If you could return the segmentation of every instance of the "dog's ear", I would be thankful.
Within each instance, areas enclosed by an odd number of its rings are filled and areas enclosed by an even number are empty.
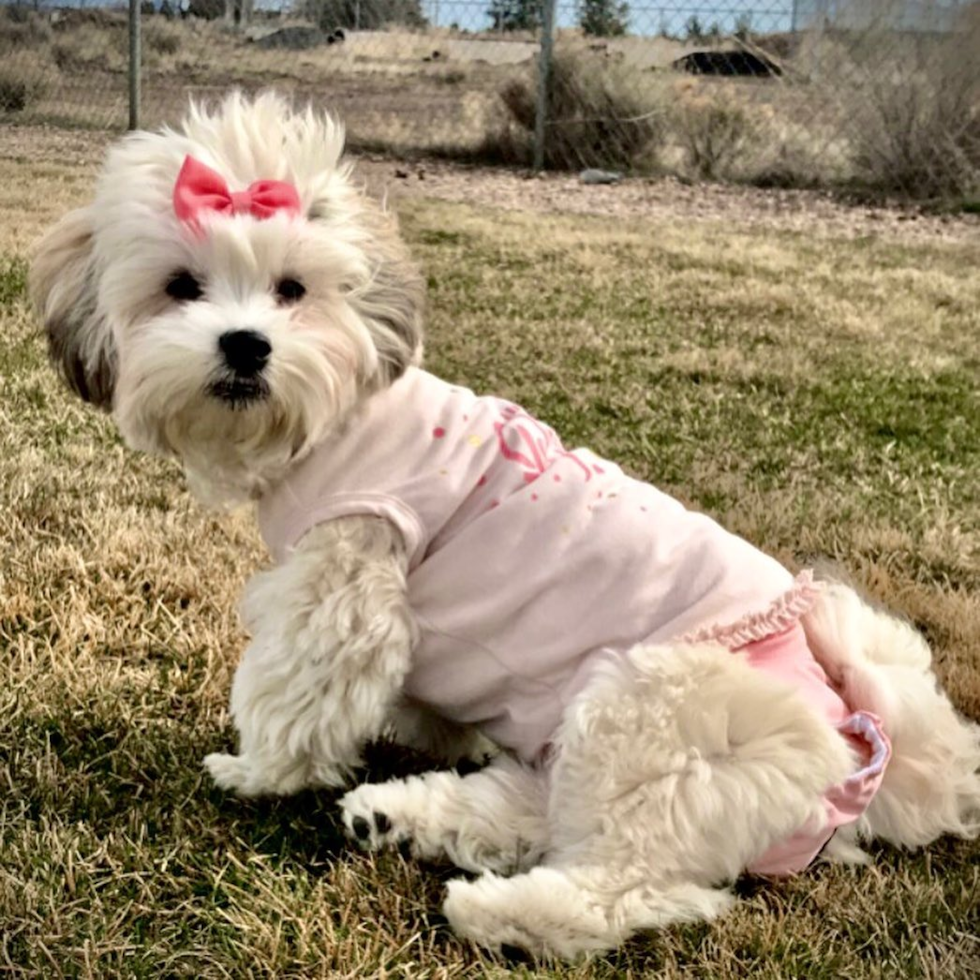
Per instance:
[[[366,287],[358,290],[352,304],[371,331],[382,364],[383,382],[392,383],[412,364],[420,361],[422,347],[422,319],[425,289],[422,275],[410,256],[398,232],[396,219],[391,215],[378,211],[368,210],[364,216],[372,239],[368,258],[371,263],[371,275]]]
[[[97,275],[92,252],[92,218],[89,209],[79,209],[68,214],[46,234],[37,247],[30,270],[29,285],[33,305],[45,327],[51,358],[68,386],[83,399],[107,411],[111,409],[116,371],[116,353],[108,324],[97,308]]]

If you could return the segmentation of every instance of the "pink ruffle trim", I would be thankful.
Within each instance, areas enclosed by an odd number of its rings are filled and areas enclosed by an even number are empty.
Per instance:
[[[731,624],[706,627],[682,636],[682,642],[692,643],[717,642],[733,650],[784,631],[794,625],[810,609],[822,590],[821,585],[813,580],[813,571],[805,570],[797,576],[791,589],[771,604],[765,611],[750,614]]]

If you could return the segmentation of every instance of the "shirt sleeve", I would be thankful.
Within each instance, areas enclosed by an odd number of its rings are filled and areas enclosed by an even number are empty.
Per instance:
[[[339,492],[320,502],[315,507],[297,511],[291,514],[283,529],[283,550],[286,555],[294,550],[305,536],[317,526],[340,518],[358,516],[376,516],[386,519],[396,527],[403,537],[410,570],[422,560],[428,543],[422,522],[413,509],[396,497],[383,493],[359,492]]]

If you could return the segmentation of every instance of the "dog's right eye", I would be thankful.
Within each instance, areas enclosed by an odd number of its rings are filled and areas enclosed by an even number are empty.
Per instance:
[[[197,279],[187,271],[180,271],[170,278],[165,288],[166,294],[177,301],[193,301],[198,299],[203,295],[203,291]]]

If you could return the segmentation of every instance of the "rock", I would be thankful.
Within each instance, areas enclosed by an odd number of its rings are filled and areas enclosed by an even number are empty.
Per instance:
[[[582,171],[579,176],[580,182],[584,184],[598,185],[599,184],[614,184],[622,181],[622,174],[618,172],[600,170],[591,168]]]

